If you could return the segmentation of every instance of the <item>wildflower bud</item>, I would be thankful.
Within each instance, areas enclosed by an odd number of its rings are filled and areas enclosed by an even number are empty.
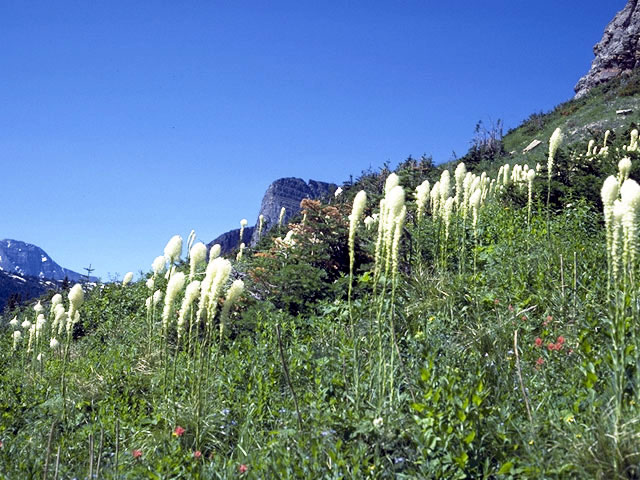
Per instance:
[[[152,269],[154,273],[154,277],[156,275],[160,275],[165,272],[166,266],[166,262],[167,260],[165,256],[157,256],[152,263]]]
[[[605,181],[601,190],[601,197],[602,201],[605,206],[613,206],[614,202],[618,196],[619,190],[619,184],[617,179],[613,176],[609,176]]]
[[[174,310],[174,302],[177,296],[184,286],[185,280],[185,275],[181,272],[176,272],[171,278],[168,283],[165,296],[165,302],[162,315],[163,329],[166,330],[170,317]]]
[[[51,300],[51,307],[54,308],[55,308],[56,305],[61,304],[62,304],[63,299],[61,294],[58,293],[54,295]]]
[[[54,338],[51,338],[50,343],[50,348],[53,350],[57,350],[60,346],[60,344],[58,340]]]
[[[283,222],[285,217],[286,209],[285,207],[282,207],[280,213],[278,223],[279,227],[281,227],[283,226]]]
[[[638,131],[639,130],[635,129],[631,131],[631,141],[628,150],[633,151],[637,151],[638,149]]]
[[[549,178],[551,176],[554,160],[556,153],[564,138],[564,137],[560,128],[556,128],[553,133],[550,139],[549,144],[548,169]]]
[[[21,327],[25,330],[28,330],[32,325],[30,321],[26,320],[25,320],[21,323]]]
[[[163,294],[164,293],[160,290],[156,290],[154,293],[153,298],[153,306],[155,306],[161,301]]]
[[[240,261],[242,259],[244,250],[245,248],[245,244],[241,242],[239,250],[236,256],[236,261]],[[290,232],[288,232],[287,236],[290,235],[288,234],[293,232],[291,230]]]
[[[444,170],[441,174],[440,181],[440,187],[439,191],[440,195],[440,201],[443,206],[450,195],[451,186],[450,185],[450,174],[448,170]]]
[[[444,203],[443,215],[443,219],[445,226],[445,238],[448,238],[449,234],[450,225],[452,212],[453,212],[454,198],[450,196]]]
[[[393,173],[391,173],[387,178],[385,182],[385,188],[384,190],[385,196],[395,187],[399,185],[399,178],[397,174]]]
[[[430,185],[428,180],[424,180],[416,189],[416,193],[417,213],[418,222],[419,222],[424,212],[429,195],[429,191]]]
[[[620,160],[618,164],[619,174],[619,183],[622,184],[629,176],[630,171],[632,166],[632,163],[629,157],[625,157]]]
[[[192,307],[193,303],[197,300],[200,294],[201,282],[196,280],[188,284],[185,293],[181,307],[179,312],[178,325],[178,335],[180,339],[181,334],[185,321],[186,316]]]
[[[221,339],[223,334],[226,321],[228,318],[230,309],[233,304],[236,300],[242,293],[244,289],[244,282],[238,279],[233,282],[231,286],[227,292],[221,316],[220,327],[220,333]]]
[[[374,218],[370,216],[366,216],[364,220],[365,228],[366,226],[367,230],[370,230],[371,227],[375,222]]]
[[[209,262],[220,256],[221,252],[221,246],[218,244],[214,244],[211,248],[209,254]]]
[[[164,255],[167,259],[170,265],[179,260],[182,252],[182,246],[183,240],[180,235],[174,235],[168,242],[164,250]]]
[[[242,242],[244,230],[248,223],[249,222],[245,219],[242,219],[240,222],[240,226],[241,226],[239,235],[240,241],[241,242]]]
[[[588,144],[587,156],[591,156],[592,154],[593,148],[595,144],[595,140],[591,139]]]
[[[365,191],[361,189],[357,194],[354,200],[350,217],[350,225],[348,241],[350,261],[350,271],[353,270],[355,246],[355,233],[361,217],[366,205],[367,196]]]
[[[455,201],[456,207],[459,208],[463,197],[463,183],[466,177],[467,172],[465,164],[462,162],[457,165],[454,175],[456,186]]]
[[[8,323],[14,328],[16,328],[17,327],[19,323],[16,316]]]
[[[334,195],[335,199],[336,198],[342,194],[343,190],[341,187],[339,187],[335,190]]]
[[[128,272],[124,277],[122,282],[122,286],[126,286],[127,285],[132,281],[133,277],[133,272]]]
[[[434,185],[430,193],[430,199],[432,216],[435,217],[438,215],[439,209],[440,191],[439,193],[440,187],[440,183],[438,180]]]
[[[204,264],[206,260],[207,248],[205,244],[201,242],[198,242],[191,248],[190,253],[190,271],[189,278],[193,280],[193,278],[197,272],[198,267]]]
[[[149,290],[153,290],[155,286],[155,282],[153,278],[154,277],[150,277],[146,282],[146,286]]]
[[[12,335],[13,341],[13,350],[17,350],[17,346],[20,341],[22,337],[21,331],[17,330],[15,331],[14,331]]]
[[[38,301],[36,305],[33,308],[36,313],[36,314],[40,314],[43,310],[44,312],[44,307],[42,306],[40,301]]]
[[[258,230],[258,238],[260,238],[262,233],[263,226],[264,220],[264,215],[262,214],[259,215]]]

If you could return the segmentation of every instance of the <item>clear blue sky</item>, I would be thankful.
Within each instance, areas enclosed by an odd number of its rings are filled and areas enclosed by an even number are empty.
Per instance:
[[[40,245],[61,265],[79,271],[91,262],[100,277],[147,269],[171,236],[195,229],[200,240],[207,242],[226,230],[239,227],[239,219],[256,220],[262,195],[272,180],[288,175],[340,183],[363,170],[427,153],[439,163],[466,152],[477,120],[504,119],[507,127],[515,126],[532,112],[547,110],[573,96],[573,86],[588,69],[593,58],[592,48],[625,0],[497,0],[444,2],[435,0],[341,1],[50,1],[0,0],[0,238],[12,238]]]

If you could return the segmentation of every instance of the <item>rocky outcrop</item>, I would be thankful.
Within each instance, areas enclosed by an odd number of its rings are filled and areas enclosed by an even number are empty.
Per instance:
[[[299,178],[288,177],[276,180],[269,186],[263,198],[259,214],[264,216],[262,235],[278,224],[280,213],[283,206],[285,209],[285,213],[283,221],[285,224],[292,218],[300,213],[300,203],[304,198],[315,199],[319,199],[332,194],[338,187],[334,184],[310,180],[307,182]],[[253,245],[259,240],[258,235],[258,221],[256,225],[250,244]]]
[[[235,229],[224,233],[212,241],[207,246],[209,250],[213,245],[218,244],[221,246],[221,253],[225,255],[239,248],[240,244],[240,236],[239,238],[240,229]],[[243,234],[243,243],[248,244],[254,232],[254,227],[245,227]]]
[[[589,72],[579,80],[574,89],[576,93],[575,99],[585,95],[593,87],[621,75],[627,75],[634,69],[640,66],[640,7],[639,0],[629,0],[627,4],[606,27],[603,37],[594,47],[595,58]]]
[[[24,277],[34,277],[42,279],[55,280],[63,280],[66,278],[70,281],[77,281],[86,280],[87,277],[79,273],[64,268],[59,265],[43,250],[35,245],[15,240],[5,239],[0,241],[0,270],[12,274],[17,274]],[[90,277],[91,282],[97,280],[95,277]]]
[[[263,235],[276,225],[277,225],[282,207],[286,208],[283,222],[285,224],[291,219],[300,213],[300,203],[304,198],[315,199],[320,199],[333,194],[338,186],[334,184],[310,180],[306,182],[299,178],[288,177],[276,180],[269,186],[264,194],[259,214],[264,216],[263,226],[261,234]],[[230,253],[239,247],[239,229],[235,229],[221,235],[208,244],[209,248],[217,243],[221,245],[222,254]],[[246,227],[243,236],[245,244],[254,245],[259,241],[258,232],[259,215],[254,227]]]

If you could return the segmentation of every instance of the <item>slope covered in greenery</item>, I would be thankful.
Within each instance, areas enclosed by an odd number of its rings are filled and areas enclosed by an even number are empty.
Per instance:
[[[637,163],[636,147],[625,137],[626,149],[585,157],[561,147],[550,173],[545,160],[534,178],[535,163],[489,177],[450,170],[449,188],[434,189],[448,180],[427,161],[406,161],[395,171],[367,172],[330,202],[303,201],[303,217],[264,236],[257,247],[230,258],[200,261],[202,253],[193,248],[188,262],[174,238],[145,280],[126,285],[104,284],[82,294],[78,289],[10,313],[1,320],[0,405],[0,476],[7,478],[445,478],[638,478],[639,432],[637,261],[635,255],[637,213],[627,207],[624,225],[607,237],[598,193],[607,175],[616,174],[623,155]],[[363,213],[349,219],[356,194],[363,189],[367,197]],[[428,179],[430,192],[419,202],[413,192]]]

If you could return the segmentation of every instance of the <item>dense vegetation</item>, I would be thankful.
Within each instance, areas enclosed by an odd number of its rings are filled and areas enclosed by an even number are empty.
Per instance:
[[[134,283],[98,285],[45,298],[4,315],[0,331],[0,474],[1,478],[456,478],[640,478],[640,408],[636,242],[636,210],[624,217],[624,258],[618,261],[607,233],[615,223],[604,225],[600,190],[607,175],[617,175],[620,158],[629,157],[633,178],[638,150],[623,131],[612,146],[594,155],[585,144],[564,146],[554,153],[551,173],[546,162],[475,175],[458,167],[445,175],[427,159],[405,161],[396,171],[366,172],[334,199],[303,202],[303,216],[264,235],[258,246],[228,260],[205,257],[197,243],[182,261],[182,242],[173,238],[146,278]],[[629,173],[621,163],[620,185]]]

